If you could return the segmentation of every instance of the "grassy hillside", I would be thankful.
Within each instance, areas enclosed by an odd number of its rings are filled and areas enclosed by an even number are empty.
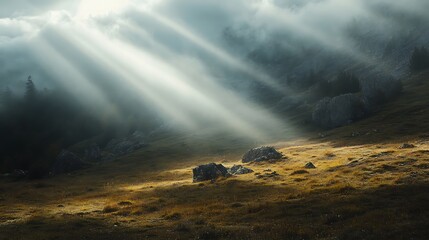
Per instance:
[[[147,148],[114,162],[71,174],[43,180],[28,182],[12,182],[4,180],[0,181],[0,239],[426,239],[429,233],[429,124],[427,120],[429,116],[429,73],[413,77],[405,82],[404,94],[372,117],[354,124],[319,134],[315,132],[310,137],[273,143],[287,158],[277,162],[245,164],[256,173],[221,179],[215,182],[192,183],[192,168],[199,164],[217,162],[229,166],[239,163],[244,150],[250,147],[250,143],[228,142],[227,147],[213,147],[217,139],[161,138]],[[309,162],[313,162],[317,169],[305,169],[304,165]],[[400,148],[403,143],[413,144],[415,148]],[[274,170],[279,176],[268,177]]]

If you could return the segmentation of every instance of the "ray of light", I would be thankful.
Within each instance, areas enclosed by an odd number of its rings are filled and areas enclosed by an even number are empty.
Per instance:
[[[189,62],[189,59],[174,54],[165,47],[161,45],[140,27],[133,23],[127,22],[122,22],[122,26],[130,30],[140,36],[142,41],[148,42],[151,46],[156,48],[157,53],[163,53],[164,58],[163,61],[168,62],[170,66],[174,66],[181,69],[186,72],[186,77],[181,81],[185,81],[199,89],[203,89],[204,96],[213,100],[218,99],[223,99],[223,101],[215,101],[224,109],[229,109],[236,114],[236,120],[238,115],[242,119],[253,119],[255,124],[257,125],[264,122],[271,122],[271,126],[280,129],[285,123],[281,124],[267,111],[262,111],[261,107],[248,103],[237,97],[236,93],[232,92],[220,87],[210,76],[204,66],[197,61],[193,61]],[[179,63],[186,62],[182,68]],[[192,66],[192,70],[190,73],[188,66]],[[251,111],[250,109],[258,109],[259,115],[255,110]],[[123,39],[123,41],[127,41],[127,39]],[[229,112],[228,115],[232,115]]]
[[[234,68],[251,76],[260,82],[270,87],[275,90],[282,92],[286,94],[290,91],[285,87],[281,85],[275,80],[266,74],[260,69],[258,69],[254,66],[251,66],[239,60],[225,51],[221,48],[216,46],[190,30],[189,28],[155,12],[144,7],[139,7],[139,12],[146,14],[165,26],[187,39],[193,43],[197,46],[214,56],[226,64]]]
[[[248,113],[247,116],[260,114],[260,112],[253,110],[235,99],[236,102],[220,103],[214,98],[207,97],[215,89],[196,89],[187,82],[188,75],[145,51],[120,41],[114,39],[110,39],[100,33],[81,26],[80,31],[79,38],[82,39],[82,36],[87,36],[86,40],[77,40],[75,37],[73,41],[80,42],[81,47],[86,45],[85,51],[90,51],[92,56],[96,57],[97,61],[101,61],[106,64],[108,69],[121,77],[121,80],[128,84],[139,89],[144,97],[148,97],[164,110],[176,118],[181,119],[177,115],[183,112],[190,113],[189,117],[185,117],[180,120],[185,123],[192,122],[193,116],[204,115],[208,117],[215,117],[226,126],[235,131],[248,137],[259,137],[264,135],[255,124],[229,110],[225,105],[232,104],[239,104],[239,108],[245,109]],[[270,122],[267,114],[264,122]],[[216,92],[222,92],[222,89],[217,89]],[[185,106],[189,104],[195,104],[195,106]],[[277,122],[275,126],[281,126]],[[172,105],[173,109],[167,107]],[[230,98],[227,100],[234,100]]]
[[[97,88],[80,70],[76,68],[72,62],[55,49],[43,38],[38,38],[33,40],[32,44],[28,48],[29,50],[37,61],[37,62],[45,71],[50,73],[60,84],[71,92],[77,100],[84,104],[91,101],[91,106],[95,109],[101,110],[111,116],[116,116],[116,109],[109,107],[105,108],[109,105],[104,93]]]

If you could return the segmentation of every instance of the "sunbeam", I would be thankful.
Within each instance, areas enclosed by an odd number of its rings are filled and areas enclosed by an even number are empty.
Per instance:
[[[145,51],[132,46],[117,39],[108,38],[101,33],[83,26],[79,26],[70,33],[57,32],[61,35],[65,35],[65,39],[71,39],[73,43],[78,44],[81,51],[89,53],[96,63],[102,63],[104,69],[108,69],[110,75],[138,90],[137,94],[154,103],[160,110],[185,127],[195,129],[195,121],[199,122],[199,127],[203,127],[201,120],[206,121],[210,119],[235,131],[241,135],[256,139],[267,138],[265,131],[271,128],[270,132],[274,132],[278,129],[282,129],[280,122],[276,120],[267,112],[263,112],[253,107],[248,107],[245,103],[229,94],[223,89],[215,85],[213,80],[208,80],[207,73],[203,72],[190,74],[179,70],[172,65],[167,65],[165,60],[161,60]],[[262,125],[271,126],[263,131],[260,130]],[[198,83],[192,78],[196,76],[200,76],[197,81],[204,80]],[[210,83],[210,85],[201,85],[202,82]],[[121,51],[115,51],[119,45]],[[234,108],[234,113],[230,110]],[[78,38],[72,36],[80,36]]]
[[[257,69],[246,64],[232,56],[220,48],[212,44],[195,33],[191,32],[187,27],[180,24],[145,7],[140,7],[139,11],[152,17],[165,26],[176,32],[193,43],[200,47],[214,56],[218,58],[226,64],[231,66],[236,69],[245,73],[254,78],[262,83],[267,85],[275,90],[280,91],[286,94],[288,93],[288,89],[281,85],[276,81],[266,74],[263,73],[261,69]]]

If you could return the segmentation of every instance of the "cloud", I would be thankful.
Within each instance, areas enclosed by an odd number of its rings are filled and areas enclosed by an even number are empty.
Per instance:
[[[72,92],[78,100],[90,103],[100,109],[120,114],[118,102],[126,98],[137,99],[140,103],[149,102],[166,119],[172,119],[182,126],[188,128],[204,128],[208,122],[233,130],[242,135],[260,137],[288,125],[273,114],[244,96],[245,85],[255,82],[289,96],[290,91],[281,84],[284,79],[248,60],[248,55],[256,49],[280,43],[272,51],[272,56],[285,50],[299,52],[307,48],[316,46],[324,50],[340,52],[349,59],[373,64],[372,56],[356,48],[346,35],[345,29],[356,19],[366,19],[373,23],[396,25],[389,16],[378,13],[373,1],[363,0],[310,0],[306,1],[288,0],[241,0],[231,1],[205,0],[186,0],[108,1],[62,1],[44,0],[35,5],[33,1],[18,0],[3,5],[0,11],[0,63],[4,66],[0,70],[1,85],[14,85],[18,88],[27,75],[31,74],[39,86],[62,86]],[[380,4],[387,4],[396,10],[420,14],[419,6],[425,6],[425,0],[413,0],[407,4],[391,3],[386,0],[376,0]],[[227,33],[237,40],[235,46],[228,40]],[[242,89],[237,92],[228,87],[234,84]],[[327,62],[319,59],[319,67]],[[18,79],[15,84],[11,79]]]

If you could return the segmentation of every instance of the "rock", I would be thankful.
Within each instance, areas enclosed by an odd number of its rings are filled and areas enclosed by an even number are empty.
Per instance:
[[[121,156],[129,154],[145,146],[147,146],[144,134],[143,133],[139,131],[135,131],[132,135],[122,138],[112,139],[106,146],[105,151],[109,152],[117,156]]]
[[[226,168],[221,164],[209,163],[211,164],[201,165],[193,169],[193,182],[197,182],[217,179],[219,177],[225,177],[229,175],[228,173],[228,169]]]
[[[305,167],[305,168],[310,169],[314,169],[317,167],[311,162],[310,162],[306,164]]]
[[[242,162],[244,163],[251,162],[258,162],[272,160],[280,159],[282,158],[282,154],[278,152],[272,147],[268,147],[264,146],[265,147],[260,147],[249,150],[242,158]]]
[[[228,168],[228,173],[232,175],[239,175],[246,174],[254,172],[253,170],[242,166],[243,165],[234,165],[234,166],[229,169]]]
[[[51,171],[54,175],[58,174],[67,173],[74,171],[79,170],[87,166],[88,165],[84,163],[80,157],[73,153],[67,150],[62,150],[59,155],[58,155],[54,164]]]
[[[402,144],[399,148],[402,149],[406,149],[415,148],[415,145],[407,143]]]

